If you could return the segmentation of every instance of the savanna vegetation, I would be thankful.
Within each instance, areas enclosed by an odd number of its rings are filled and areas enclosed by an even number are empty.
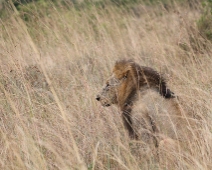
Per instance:
[[[9,170],[58,170],[78,169],[97,170],[104,170],[173,169],[212,169],[212,85],[212,46],[211,42],[212,38],[211,12],[212,4],[210,0],[203,1],[199,0],[162,0],[158,1],[150,0],[80,0],[35,0],[10,0],[1,2],[0,23],[0,140],[0,169]],[[155,150],[144,149],[142,141],[130,139],[123,125],[119,110],[115,107],[103,108],[95,99],[96,95],[109,75],[114,64],[117,59],[132,59],[144,66],[150,66],[165,76],[170,87],[180,99],[181,108],[188,113],[201,125],[199,129],[190,129],[194,132],[200,131],[202,133],[191,144],[184,148],[178,147],[178,153],[174,150],[167,153],[166,161],[162,166],[155,157]],[[173,168],[169,166],[171,160],[174,164]],[[170,155],[178,160],[169,159]]]

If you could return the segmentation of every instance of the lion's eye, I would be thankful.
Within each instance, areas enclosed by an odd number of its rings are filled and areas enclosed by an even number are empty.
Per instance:
[[[107,86],[103,89],[106,91],[108,91],[110,87],[110,85],[108,84],[105,85]]]
[[[127,78],[126,74],[123,78],[123,80],[127,79]]]

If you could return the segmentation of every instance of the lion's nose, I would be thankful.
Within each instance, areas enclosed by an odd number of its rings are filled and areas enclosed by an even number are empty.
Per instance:
[[[99,101],[100,101],[100,97],[101,96],[97,95],[96,100]]]

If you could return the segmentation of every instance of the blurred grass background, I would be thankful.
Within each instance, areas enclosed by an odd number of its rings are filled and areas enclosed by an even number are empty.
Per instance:
[[[27,0],[14,0],[12,1],[1,1],[0,24],[0,116],[0,168],[5,170],[18,169],[42,170],[47,169],[98,169],[116,170],[129,169],[171,169],[167,166],[161,167],[154,158],[154,153],[147,151],[140,146],[141,141],[131,141],[128,137],[122,123],[120,113],[116,107],[103,108],[95,100],[96,95],[109,75],[116,60],[121,59],[133,59],[142,65],[152,67],[167,77],[169,86],[183,101],[182,107],[187,109],[195,116],[201,118],[200,123],[204,125],[201,130],[202,136],[195,145],[184,150],[178,156],[180,161],[176,164],[179,169],[211,169],[212,150],[211,117],[212,70],[211,21],[211,1],[189,0],[180,0],[176,1],[164,0],[159,1],[149,0],[78,0],[39,0],[35,1]]]

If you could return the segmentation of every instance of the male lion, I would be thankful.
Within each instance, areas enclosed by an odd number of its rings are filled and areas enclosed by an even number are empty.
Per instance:
[[[131,60],[122,60],[116,62],[114,67],[112,76],[107,80],[106,85],[101,92],[96,98],[104,106],[109,106],[112,104],[116,104],[120,109],[122,113],[124,124],[129,133],[129,137],[136,139],[139,137],[148,144],[150,139],[154,142],[155,146],[159,146],[158,140],[163,139],[167,137],[178,140],[186,140],[188,132],[191,125],[188,120],[188,119],[184,114],[180,112],[178,106],[174,100],[176,100],[173,92],[167,88],[166,82],[164,78],[157,72],[151,68],[137,65],[138,64]]]

